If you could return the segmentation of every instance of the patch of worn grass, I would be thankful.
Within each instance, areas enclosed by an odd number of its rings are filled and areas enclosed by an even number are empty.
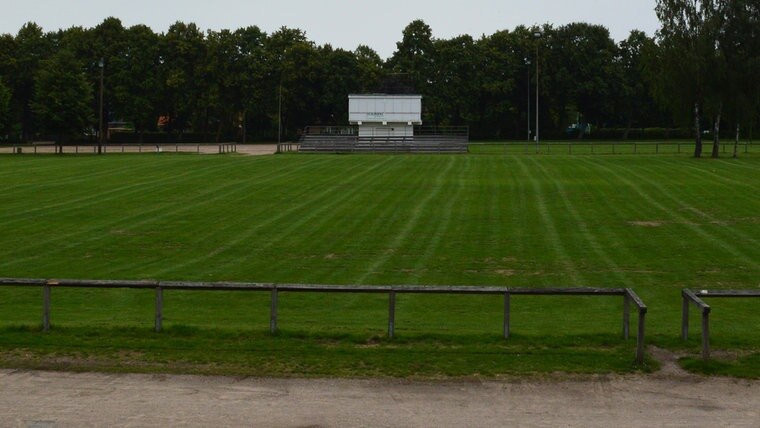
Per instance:
[[[753,379],[760,379],[760,372],[757,367],[760,367],[760,353],[754,352],[739,357],[731,358],[713,356],[709,361],[705,361],[699,358],[684,358],[679,361],[683,368],[691,372],[709,375],[731,376],[735,377]]]

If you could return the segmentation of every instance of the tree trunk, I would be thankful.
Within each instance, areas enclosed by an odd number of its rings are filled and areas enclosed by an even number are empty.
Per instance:
[[[695,103],[694,108],[694,115],[696,136],[694,158],[700,158],[702,153],[701,125],[700,122],[700,112],[699,103]]]
[[[735,142],[733,150],[733,158],[737,158],[738,154],[738,147],[740,135],[740,125],[738,122],[736,126]]]
[[[722,110],[722,101],[719,105],[718,113],[715,119],[713,133],[714,133],[713,140],[712,158],[718,158],[720,149],[720,134],[719,136]]]

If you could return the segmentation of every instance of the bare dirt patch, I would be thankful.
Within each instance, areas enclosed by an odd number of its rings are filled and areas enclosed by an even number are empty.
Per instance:
[[[659,227],[663,226],[665,222],[661,221],[647,220],[649,221],[640,220],[636,220],[638,221],[629,221],[628,224],[633,226],[646,227]]]
[[[244,145],[240,144],[236,146],[237,153],[249,155],[270,155],[276,153],[277,149],[277,144],[248,144]]]

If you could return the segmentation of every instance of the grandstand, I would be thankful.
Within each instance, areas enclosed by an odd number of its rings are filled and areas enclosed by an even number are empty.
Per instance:
[[[365,94],[367,95],[349,95],[349,121],[352,125],[343,127],[329,126],[313,126],[305,128],[299,142],[299,152],[314,153],[464,153],[468,152],[469,132],[468,127],[422,127],[421,103],[422,95],[412,95]]]

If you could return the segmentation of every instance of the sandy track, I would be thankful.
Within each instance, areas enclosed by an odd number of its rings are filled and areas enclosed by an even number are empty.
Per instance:
[[[659,426],[708,427],[721,426],[760,427],[760,382],[729,379],[663,375],[606,376],[572,380],[481,382],[413,382],[388,380],[268,379],[187,376],[74,373],[0,370],[0,427],[156,426],[255,426],[278,427],[359,426],[382,427],[412,426],[420,427],[461,426],[637,426],[644,427]]]

